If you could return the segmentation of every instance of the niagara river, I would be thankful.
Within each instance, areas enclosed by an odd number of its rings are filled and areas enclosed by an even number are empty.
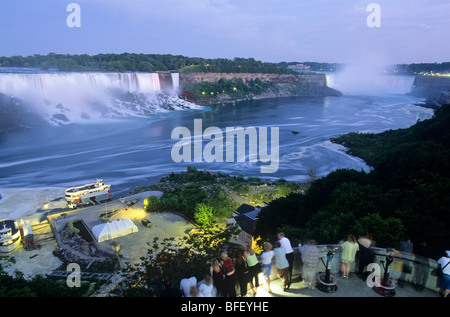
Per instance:
[[[30,204],[18,205],[12,211],[6,203],[8,195],[21,194],[24,200],[32,198],[26,196],[41,192],[45,200],[55,199],[68,187],[90,183],[99,178],[112,185],[111,190],[115,197],[126,195],[137,186],[158,182],[160,178],[171,173],[185,171],[188,165],[203,170],[263,178],[282,178],[293,181],[306,181],[309,170],[313,170],[317,177],[322,177],[335,170],[343,168],[370,171],[369,167],[361,159],[347,155],[344,147],[330,142],[330,138],[351,132],[379,132],[391,129],[406,128],[433,115],[433,110],[416,105],[423,101],[407,94],[412,82],[411,78],[386,85],[398,85],[400,89],[362,93],[351,91],[339,97],[298,97],[244,101],[207,107],[186,106],[179,110],[163,111],[141,112],[137,115],[114,116],[103,119],[97,119],[94,111],[77,100],[79,105],[68,105],[70,98],[66,95],[57,100],[52,101],[58,94],[58,87],[46,87],[43,81],[39,81],[39,90],[46,92],[45,107],[54,102],[58,109],[65,108],[69,114],[78,113],[86,119],[0,135],[0,192],[3,196],[0,202],[2,216],[16,216],[27,215]],[[247,160],[243,162],[174,162],[171,157],[171,151],[176,141],[171,138],[172,130],[181,126],[193,130],[194,119],[202,119],[203,128],[216,127],[223,130],[229,126],[279,128],[279,169],[273,174],[262,174],[260,170],[261,163]],[[102,82],[88,88],[88,81],[83,82],[83,93],[93,95],[92,91],[102,85],[112,85],[111,79],[103,77]],[[115,103],[106,105],[111,109],[122,107],[123,101],[115,94]],[[20,85],[8,86],[17,94],[21,86],[30,84],[19,78]],[[140,89],[136,86],[114,87],[123,90]],[[7,93],[8,85],[0,85],[1,93]],[[339,85],[337,76],[331,85]],[[150,99],[139,105],[151,104]],[[152,94],[153,87],[145,86]],[[96,96],[104,97],[104,91]]]

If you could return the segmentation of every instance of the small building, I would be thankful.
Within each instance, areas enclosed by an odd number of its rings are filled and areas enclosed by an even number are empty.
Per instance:
[[[289,65],[288,68],[293,70],[296,71],[306,71],[310,70],[311,67],[308,65],[301,64],[299,63],[300,64]]]
[[[239,234],[232,242],[246,246],[252,246],[254,241],[253,235],[256,223],[258,219],[259,212],[261,211],[261,206],[253,206],[245,203],[240,206],[233,212],[233,216],[227,219],[227,223],[235,224],[242,230]]]
[[[128,217],[123,219],[118,219],[114,221],[95,226],[92,228],[92,232],[97,242],[101,242],[111,240],[137,232],[139,231],[137,227]]]

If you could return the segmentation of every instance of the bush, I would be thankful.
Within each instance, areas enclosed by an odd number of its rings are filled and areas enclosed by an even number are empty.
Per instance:
[[[211,225],[213,216],[213,212],[212,207],[207,205],[203,203],[198,203],[195,207],[194,218],[197,223],[202,227],[205,227]]]

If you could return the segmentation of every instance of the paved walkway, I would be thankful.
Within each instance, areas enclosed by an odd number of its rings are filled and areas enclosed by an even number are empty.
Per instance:
[[[294,278],[289,289],[285,291],[282,290],[280,279],[271,280],[271,293],[266,291],[263,286],[260,286],[255,297],[383,297],[377,293],[355,274],[351,273],[348,279],[337,277],[337,290],[332,293],[326,293],[316,288],[314,289],[310,289],[300,280],[299,276],[294,276]],[[397,285],[395,288],[395,295],[392,297],[441,297],[438,293],[432,290],[426,289],[421,292],[416,291],[412,284],[408,283],[403,283],[403,288]],[[248,297],[253,297],[253,293],[250,289],[247,294]]]

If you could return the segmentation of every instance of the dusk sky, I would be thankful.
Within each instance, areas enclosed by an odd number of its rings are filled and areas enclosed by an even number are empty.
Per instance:
[[[0,56],[44,54],[52,52],[65,54],[132,53],[182,55],[192,57],[219,58],[250,57],[267,62],[296,61],[334,62],[373,61],[380,63],[450,62],[450,42],[447,37],[450,27],[450,0],[383,0],[375,1],[343,0],[136,0],[0,0]],[[71,13],[65,10],[70,3],[79,3],[81,26],[70,28],[65,21]],[[368,27],[367,18],[372,12],[366,11],[369,3],[378,3],[380,10],[380,27]]]

